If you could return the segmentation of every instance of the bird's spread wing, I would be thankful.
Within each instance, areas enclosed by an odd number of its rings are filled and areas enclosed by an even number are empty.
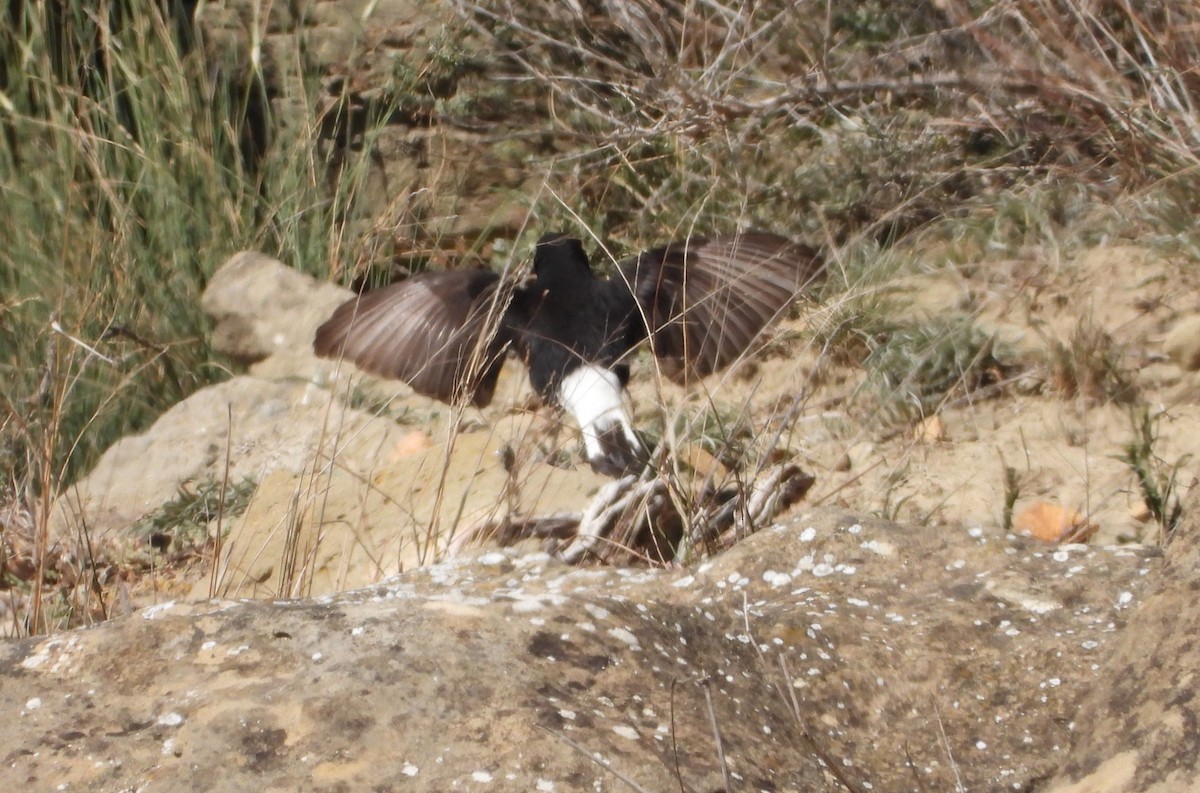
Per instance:
[[[450,403],[469,401],[480,407],[490,402],[506,348],[511,339],[506,312],[508,307],[500,288],[500,276],[488,271],[462,270],[421,274],[347,301],[315,332],[314,351],[322,357],[344,357],[370,373],[402,380],[419,393]]]
[[[793,300],[821,276],[823,268],[816,252],[778,236],[762,232],[748,232],[728,237],[694,238],[649,251],[621,263],[617,279],[634,293],[654,354],[663,361],[666,372],[678,380],[700,378],[729,365],[751,346],[762,330],[784,313]]]

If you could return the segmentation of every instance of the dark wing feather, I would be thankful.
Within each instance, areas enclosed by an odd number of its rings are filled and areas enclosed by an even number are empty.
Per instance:
[[[667,373],[677,380],[700,378],[729,365],[752,346],[759,334],[786,311],[787,307],[822,275],[822,263],[814,251],[777,235],[754,231],[727,237],[693,238],[650,251],[621,263],[621,278],[632,289],[645,320],[644,330],[649,337],[654,354],[664,362]]]
[[[506,301],[497,297],[500,276],[488,271],[462,270],[421,274],[355,298],[342,305],[316,332],[313,350],[321,357],[344,357],[368,372],[405,381],[417,392],[452,404],[467,399],[481,407],[491,400],[507,346],[512,339],[506,314],[495,314],[494,310],[507,310]]]

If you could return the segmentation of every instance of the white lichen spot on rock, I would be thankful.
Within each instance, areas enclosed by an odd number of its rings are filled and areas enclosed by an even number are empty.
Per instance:
[[[895,557],[896,553],[896,548],[892,543],[885,541],[872,539],[861,543],[860,547],[882,557],[889,558]]]
[[[774,588],[777,587],[785,586],[791,583],[792,579],[791,575],[773,570],[768,570],[763,573],[762,577],[765,583]]]
[[[171,610],[176,605],[174,600],[152,605],[141,610],[141,615],[144,620],[151,620],[156,618],[165,612]]]
[[[475,771],[470,775],[473,781],[481,783],[489,783],[493,781],[493,777],[492,774],[486,771],[478,770],[480,771]]]
[[[514,612],[522,613],[526,613],[543,610],[548,606],[542,597],[534,597],[522,596],[513,600],[511,606]]]
[[[594,619],[601,620],[607,620],[611,615],[609,611],[599,606],[588,603],[584,604],[584,608]]]
[[[1045,600],[1032,597],[1025,597],[1017,600],[1017,605],[1029,612],[1040,615],[1049,613],[1062,607],[1060,603],[1053,601]]]
[[[810,526],[805,529],[800,533],[799,538],[801,542],[810,542],[814,540],[816,536],[816,529]]]
[[[613,628],[608,631],[609,635],[628,645],[631,649],[640,650],[640,644],[635,634],[625,628]]]
[[[612,728],[613,732],[619,736],[631,740],[637,740],[639,736],[638,732],[632,727],[628,725],[617,725]]]
[[[37,652],[24,659],[21,663],[22,667],[30,670],[38,668],[49,659],[49,651],[53,646],[53,644],[48,643],[39,647]]]
[[[169,712],[162,715],[157,719],[157,723],[164,726],[169,726],[173,727],[182,724],[184,720],[184,716],[176,712]]]
[[[555,789],[555,785],[553,781],[545,779],[539,778],[536,782],[535,788],[538,793],[552,793]]]

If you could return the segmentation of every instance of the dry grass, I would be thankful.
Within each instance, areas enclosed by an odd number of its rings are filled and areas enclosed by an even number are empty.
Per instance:
[[[822,247],[837,275],[822,296],[824,308],[799,343],[824,367],[860,362],[873,389],[851,382],[837,408],[854,417],[901,425],[988,385],[1004,361],[964,316],[950,320],[962,333],[931,334],[898,321],[882,294],[896,247],[942,242],[965,268],[1005,248],[1084,241],[1120,235],[1157,241],[1195,259],[1200,253],[1196,218],[1200,183],[1200,9],[1181,0],[1146,3],[1015,0],[999,3],[921,2],[898,11],[890,3],[662,3],[640,0],[555,4],[453,0],[465,32],[446,31],[374,84],[347,70],[292,137],[245,137],[265,77],[248,51],[246,72],[217,79],[154,3],[120,0],[107,19],[72,3],[60,11],[19,3],[0,38],[5,80],[0,93],[0,210],[12,232],[0,259],[0,524],[7,554],[3,586],[24,604],[11,611],[16,630],[39,632],[86,621],[102,561],[90,557],[86,535],[61,548],[47,532],[52,501],[113,439],[147,425],[165,407],[227,372],[208,348],[197,296],[212,268],[236,247],[259,247],[336,279],[378,283],[389,269],[484,260],[497,267],[521,261],[533,230],[462,241],[431,232],[451,211],[426,192],[365,199],[389,126],[412,125],[488,132],[492,154],[524,172],[529,229],[565,227],[615,250],[636,250],[672,237],[752,226],[774,229]],[[697,444],[736,470],[754,472],[788,444],[799,414],[822,405],[772,411],[716,382],[700,408],[682,407],[657,419],[675,450]],[[1108,363],[1104,338],[1082,333],[1050,362],[1058,389],[1112,399],[1136,399]],[[320,79],[298,63],[273,64],[314,96]],[[42,605],[56,591],[84,602],[53,618]],[[672,493],[692,492],[692,472],[672,461]],[[74,577],[55,571],[72,558]]]

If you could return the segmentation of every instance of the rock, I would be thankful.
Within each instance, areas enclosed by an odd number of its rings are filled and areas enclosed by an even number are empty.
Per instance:
[[[1153,511],[1143,498],[1137,498],[1130,503],[1128,509],[1130,517],[1138,523],[1148,523],[1153,517]]]
[[[221,574],[214,593],[224,597],[277,597],[326,594],[374,583],[386,576],[440,559],[457,539],[477,526],[486,526],[527,515],[546,515],[581,509],[606,480],[585,465],[558,468],[537,457],[530,415],[500,418],[493,426],[460,433],[447,448],[444,428],[421,450],[412,449],[412,431],[378,418],[371,424],[389,426],[385,440],[375,427],[363,437],[373,446],[372,453],[357,440],[334,452],[344,442],[331,440],[302,471],[279,469],[262,480],[246,513],[233,521],[222,554]],[[518,462],[511,474],[506,471],[497,452],[508,444],[517,448]],[[209,582],[203,579],[192,588],[193,598],[209,596]],[[340,434],[350,439],[369,427],[346,425]]]
[[[945,423],[941,417],[935,414],[920,421],[914,426],[912,431],[913,439],[920,443],[935,443],[947,441],[949,438]]]
[[[310,350],[314,329],[350,294],[297,273],[269,257],[244,252],[235,256],[213,277],[203,303],[217,324],[216,334],[249,359],[265,355],[246,375],[200,390],[162,415],[146,432],[119,440],[103,454],[97,466],[57,501],[52,517],[53,537],[76,558],[113,562],[146,545],[148,531],[138,525],[167,511],[201,487],[218,493],[215,483],[249,483],[254,490],[243,515],[225,515],[207,530],[213,539],[221,532],[218,571],[183,589],[200,598],[211,595],[272,597],[321,594],[362,586],[440,557],[463,532],[528,516],[581,510],[605,481],[587,467],[559,464],[560,446],[576,444],[576,435],[565,433],[560,444],[549,437],[546,421],[527,411],[510,411],[529,391],[527,377],[514,365],[505,367],[490,409],[459,411],[417,395],[400,382],[363,377],[350,365],[315,358]],[[496,454],[506,448],[514,456],[508,470]]]
[[[901,526],[827,510],[798,515],[790,524],[760,531],[711,561],[683,570],[576,569],[519,549],[488,551],[413,571],[374,587],[308,600],[165,604],[88,629],[0,644],[0,708],[11,716],[0,725],[0,788],[122,790],[153,782],[163,790],[209,790],[219,768],[221,790],[622,790],[625,778],[646,791],[726,789],[774,790],[974,790],[1027,789],[1058,770],[1073,740],[1097,725],[1079,717],[1079,706],[1103,694],[1098,674],[1114,646],[1156,647],[1167,624],[1131,619],[1161,562],[1151,552],[1071,546],[1048,550],[1015,537],[931,526]],[[1185,714],[1195,658],[1177,643],[1178,662],[1150,653],[1181,674],[1127,677],[1122,685],[1132,694],[1149,678],[1157,702]],[[1172,623],[1179,642],[1190,641],[1189,611]],[[1184,738],[1176,762],[1195,763]],[[1132,718],[1134,699],[1114,700]]]
[[[201,305],[206,315],[213,321],[212,344],[214,349],[243,364],[255,363],[278,353],[302,354],[312,359],[311,346],[316,328],[331,315],[336,307],[352,296],[351,292],[331,284],[319,282],[270,257],[247,251],[233,255],[213,276],[203,294]]]
[[[1090,692],[1073,718],[1078,729],[1075,741],[1057,776],[1045,789],[1051,793],[1084,793],[1089,790],[1116,793],[1193,791],[1200,776],[1200,733],[1196,728],[1200,715],[1196,676],[1200,658],[1194,631],[1200,615],[1195,593],[1200,570],[1200,494],[1194,493],[1185,506],[1185,520],[1176,532],[1150,591],[1139,595],[1127,590],[1118,594],[1118,603],[1141,600],[1127,629],[1118,634],[1105,653],[1106,658]]]
[[[316,359],[310,348],[316,326],[352,293],[297,272],[271,257],[244,251],[231,257],[213,276],[203,297],[204,310],[214,321],[214,346],[242,361],[259,361],[266,376],[239,376],[197,392],[162,415],[145,433],[121,439],[105,451],[97,465],[57,502],[52,519],[52,534],[71,547],[85,534],[91,543],[121,542],[135,522],[172,500],[188,483],[257,481],[281,468],[296,474],[306,470],[318,449],[330,438],[330,418],[336,416],[357,441],[355,450],[381,443],[398,430],[362,411],[342,409],[325,381],[337,382],[338,365]]]
[[[108,448],[92,471],[69,489],[57,503],[52,520],[54,535],[67,539],[79,537],[84,530],[93,541],[104,541],[128,529],[139,519],[174,498],[186,482],[258,480],[280,467],[300,473],[323,442],[330,442],[328,422],[335,409],[340,417],[342,411],[329,391],[303,381],[270,381],[251,376],[241,376],[198,391],[163,414],[145,433],[121,439]],[[362,444],[381,443],[379,433],[391,430],[385,422],[372,422],[370,414],[349,410],[346,419]],[[231,468],[225,470],[227,455]]]
[[[1015,532],[1044,542],[1056,543],[1065,542],[1085,542],[1095,534],[1098,527],[1077,511],[1050,502],[1036,501],[1023,507],[1014,517],[1013,526]]]
[[[1163,341],[1164,351],[1175,364],[1187,371],[1195,371],[1200,370],[1200,315],[1188,315],[1177,321],[1167,333]]]

